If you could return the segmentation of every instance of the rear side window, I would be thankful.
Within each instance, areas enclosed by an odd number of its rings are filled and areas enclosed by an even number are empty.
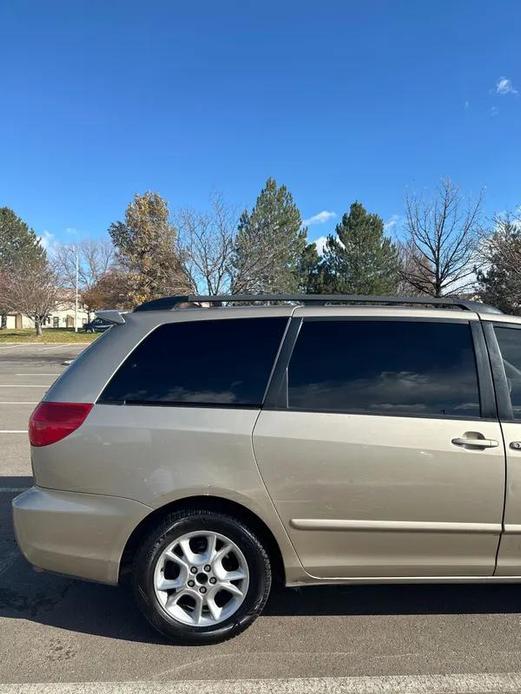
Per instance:
[[[510,397],[512,408],[512,412],[514,419],[521,419],[521,330],[513,328],[495,326],[495,331],[502,356]]]
[[[274,360],[287,323],[287,318],[247,318],[197,321],[165,324],[155,329],[129,356],[111,380],[100,398],[100,403],[114,403],[172,405],[255,406],[261,405]]]
[[[468,323],[447,323],[412,321],[318,320],[303,323],[289,366],[288,379],[288,402],[290,408],[299,410],[372,413],[399,415],[480,417],[480,407],[477,371],[471,331]]]

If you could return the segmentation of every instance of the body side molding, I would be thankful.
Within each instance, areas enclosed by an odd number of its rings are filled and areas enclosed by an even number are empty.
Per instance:
[[[335,531],[346,531],[383,532],[387,531],[394,532],[412,532],[465,533],[496,534],[502,531],[501,523],[438,522],[424,522],[374,520],[296,519],[291,519],[290,524],[293,528],[300,530],[322,531],[326,530]],[[521,526],[512,526],[512,529],[504,529],[508,532],[521,532]]]

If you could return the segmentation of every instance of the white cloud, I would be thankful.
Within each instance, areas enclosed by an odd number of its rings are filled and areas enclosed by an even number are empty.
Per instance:
[[[307,219],[303,220],[303,225],[308,226],[325,223],[331,219],[335,218],[337,216],[335,212],[326,210],[324,210]]]
[[[391,231],[397,226],[401,219],[400,215],[396,214],[393,214],[384,224],[384,229],[387,233]]]
[[[56,245],[57,241],[53,233],[46,230],[45,229],[39,237],[40,242],[43,248],[48,251],[52,249]]]
[[[499,109],[495,106],[493,106],[490,110],[490,115],[493,117],[497,116],[499,113]]]
[[[499,78],[496,84],[496,93],[501,95],[514,94],[518,93],[517,89],[514,88],[511,80],[503,76]]]
[[[323,254],[325,249],[325,245],[327,241],[327,236],[321,236],[314,241],[318,253],[321,255]]]

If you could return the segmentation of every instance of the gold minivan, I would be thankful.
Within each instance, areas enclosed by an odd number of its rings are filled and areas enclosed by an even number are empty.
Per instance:
[[[479,303],[449,298],[278,295],[274,296],[168,297],[141,305],[133,313],[102,312],[113,326],[84,351],[55,383],[30,418],[34,486],[13,501],[16,536],[26,559],[39,568],[115,585],[129,579],[141,611],[158,630],[177,643],[208,644],[234,636],[249,626],[264,608],[274,579],[288,586],[358,582],[521,581],[521,320]]]

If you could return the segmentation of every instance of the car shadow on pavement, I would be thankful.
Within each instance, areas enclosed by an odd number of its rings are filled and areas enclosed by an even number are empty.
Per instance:
[[[118,588],[79,581],[51,574],[35,572],[17,550],[11,522],[10,502],[17,492],[2,492],[0,510],[0,618],[23,619],[76,632],[144,643],[166,643],[138,613],[128,588]],[[394,585],[313,586],[295,589],[275,587],[264,613],[265,618],[287,616],[346,616],[481,614],[521,614],[521,587],[515,584],[473,585],[469,584],[407,585]],[[30,485],[32,479],[24,477],[0,477],[0,487],[18,489]]]
[[[312,586],[295,589],[280,589],[273,592],[265,613],[275,616],[291,615],[322,616],[342,615],[349,616],[402,615],[496,614],[521,614],[521,587],[516,584],[384,584],[376,585],[362,585]]]
[[[135,608],[130,590],[124,587],[117,588],[78,581],[46,573],[36,573],[20,555],[16,560],[0,577],[0,617],[27,620],[76,632],[144,643],[165,643],[164,639],[153,630]],[[275,588],[265,609],[264,618],[286,616],[341,616],[475,614],[521,613],[521,589],[515,585],[470,586],[466,585],[417,585],[373,586],[321,586],[299,589]]]
[[[29,488],[33,483],[33,478],[30,476],[0,476],[0,490],[9,489],[14,489],[13,494],[18,494],[20,490]],[[2,492],[6,494],[9,492]],[[10,499],[9,501],[9,507],[10,505]]]

